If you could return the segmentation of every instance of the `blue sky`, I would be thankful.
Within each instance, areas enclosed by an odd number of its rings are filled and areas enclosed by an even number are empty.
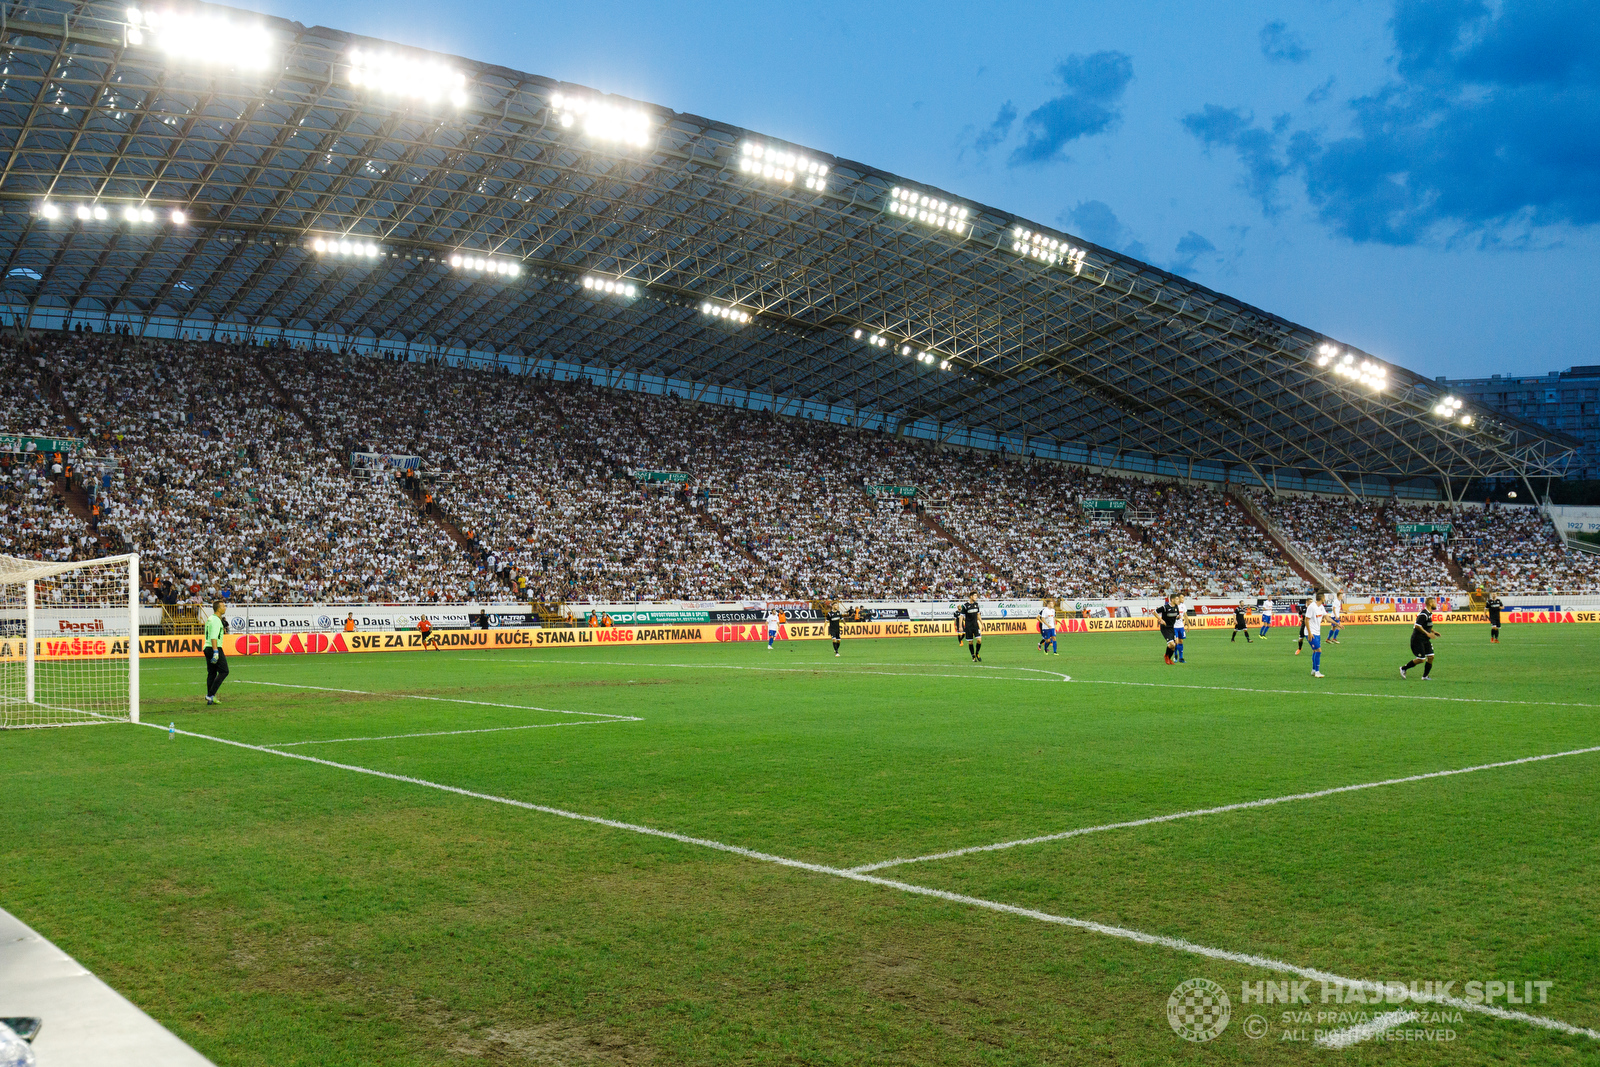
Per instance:
[[[449,52],[648,100],[861,161],[1125,251],[1425,374],[1537,373],[1600,361],[1600,1],[1591,0],[1306,0],[1295,2],[951,3],[655,3],[527,4],[270,0],[263,9],[285,17]]]

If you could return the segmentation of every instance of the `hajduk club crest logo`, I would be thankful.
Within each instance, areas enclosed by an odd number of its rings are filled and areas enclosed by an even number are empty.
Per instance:
[[[1193,1042],[1206,1042],[1218,1037],[1227,1028],[1231,1015],[1231,1001],[1222,986],[1208,979],[1196,978],[1184,981],[1173,990],[1167,1002],[1167,1018],[1175,1033],[1183,1039]]]

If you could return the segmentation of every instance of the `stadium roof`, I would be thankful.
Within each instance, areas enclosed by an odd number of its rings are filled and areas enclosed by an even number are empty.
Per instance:
[[[421,342],[653,374],[883,412],[904,426],[980,426],[1016,437],[1220,463],[1267,477],[1271,468],[1395,479],[1560,473],[1577,441],[1486,409],[1451,410],[1438,384],[1185,279],[1016,216],[878,170],[720,123],[506,69],[226,8],[135,9],[44,0],[4,12],[0,106],[3,296],[15,305],[216,323],[261,335],[317,329],[390,344]]]

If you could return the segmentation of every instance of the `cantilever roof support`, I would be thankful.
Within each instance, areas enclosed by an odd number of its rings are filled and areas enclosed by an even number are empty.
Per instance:
[[[1359,501],[1359,497],[1349,485],[1330,465],[1323,468],[1352,498]]]

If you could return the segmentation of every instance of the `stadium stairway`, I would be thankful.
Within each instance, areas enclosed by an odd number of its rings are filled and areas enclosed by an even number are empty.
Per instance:
[[[322,444],[322,436],[319,426],[285,388],[268,365],[261,349],[256,349],[253,361],[254,365],[263,378],[281,398],[286,408],[294,412],[311,435],[314,442]]]
[[[1442,548],[1435,546],[1434,551],[1435,558],[1441,562],[1458,588],[1469,593],[1474,591],[1472,587],[1461,568],[1449,557],[1447,552]]]
[[[438,500],[434,499],[431,514],[422,502],[407,495],[422,522],[434,524],[467,555],[480,558],[483,550],[474,543],[460,528],[442,506]],[[520,592],[510,578],[501,578],[497,573],[494,579],[513,594],[513,599],[520,599]]]
[[[323,435],[318,424],[292,396],[269,366],[262,351],[257,348],[252,362],[262,377],[281,398],[286,408],[294,412],[317,444],[324,444]],[[431,512],[419,501],[411,500],[422,522],[434,524],[466,554],[475,555],[481,551],[461,530],[436,499]],[[495,579],[515,595],[521,595],[510,578],[503,579],[496,575]],[[348,459],[336,453],[336,457],[349,474]]]
[[[1328,590],[1342,590],[1342,585],[1308,556],[1294,547],[1287,536],[1273,525],[1248,496],[1236,488],[1231,482],[1226,485],[1226,496],[1237,504],[1246,517],[1276,546],[1293,571],[1316,588]]]
[[[923,526],[964,553],[972,562],[981,566],[988,574],[1002,574],[1002,569],[976,551],[965,541],[957,536],[940,523],[932,516],[925,512],[919,516]]]
[[[87,494],[80,477],[77,485],[69,485],[65,477],[51,479],[55,492],[69,512],[82,522],[87,533],[91,528],[92,514]],[[46,367],[44,371],[45,379],[48,384],[48,400],[56,412],[68,425],[80,433],[86,433],[85,424],[65,398],[60,381],[53,369]],[[101,531],[103,535],[110,531]]]
[[[692,509],[696,522],[700,527],[717,533],[727,545],[740,555],[758,567],[767,568],[768,564],[745,546],[739,543],[731,526],[727,525],[705,511]]]
[[[1191,583],[1189,588],[1198,589],[1203,586],[1202,575],[1194,573],[1184,562],[1166,551],[1152,534],[1149,526],[1125,521],[1121,524],[1125,533],[1144,546],[1173,573],[1182,575]]]

